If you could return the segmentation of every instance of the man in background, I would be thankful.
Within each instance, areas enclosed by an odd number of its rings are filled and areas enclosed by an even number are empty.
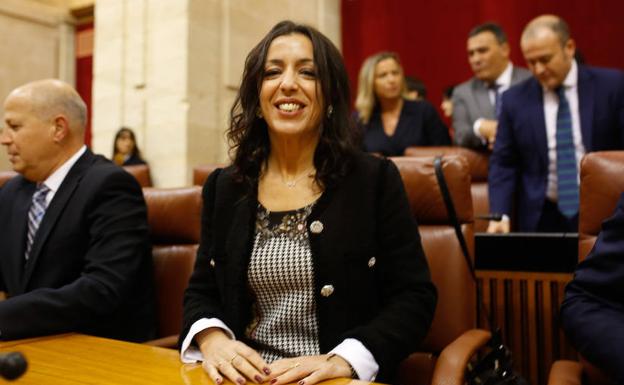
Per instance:
[[[133,177],[101,156],[94,155],[83,143],[87,115],[85,103],[71,86],[58,80],[43,80],[27,84],[12,91],[4,103],[4,126],[0,135],[0,143],[7,148],[9,160],[18,175],[7,182],[0,191],[0,291],[6,292],[8,298],[0,303],[0,339],[6,340],[68,332],[75,332],[134,341],[143,341],[155,337],[154,297],[151,258],[145,204],[140,187]]]
[[[475,27],[470,31],[467,44],[468,61],[475,76],[456,87],[453,93],[453,124],[456,144],[478,150],[486,150],[492,146],[495,139],[497,128],[497,109],[500,109],[500,95],[510,87],[530,77],[530,72],[525,69],[513,66],[509,58],[510,50],[506,34],[499,25],[492,23],[487,23]]]
[[[575,61],[575,43],[564,20],[555,15],[544,15],[534,19],[525,27],[521,39],[522,51],[533,77],[507,91],[503,96],[498,130],[493,152],[490,158],[489,183],[490,212],[506,215],[502,221],[490,222],[487,232],[508,232],[510,228],[509,217],[515,204],[517,230],[533,232],[576,232],[578,225],[579,166],[582,156],[589,151],[624,149],[624,74],[620,71],[582,66]]]

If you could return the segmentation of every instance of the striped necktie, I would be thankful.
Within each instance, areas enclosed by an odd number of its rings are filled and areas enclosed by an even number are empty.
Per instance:
[[[564,87],[560,86],[556,91],[559,97],[559,104],[557,112],[556,125],[556,147],[557,171],[558,206],[561,213],[568,218],[571,218],[578,213],[579,199],[579,194],[577,164],[575,154],[575,149],[573,137],[571,115],[569,105],[565,96]]]
[[[28,215],[28,229],[26,250],[25,255],[25,259],[28,261],[36,233],[47,208],[46,197],[50,189],[43,184],[40,184],[33,195],[30,209]]]

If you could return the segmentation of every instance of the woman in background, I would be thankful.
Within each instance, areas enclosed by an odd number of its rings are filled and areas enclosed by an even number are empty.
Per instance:
[[[112,159],[115,164],[122,166],[146,164],[146,162],[142,159],[140,151],[136,143],[135,133],[130,129],[126,127],[122,127],[117,132],[114,140],[113,155]]]
[[[338,49],[315,28],[286,21],[277,24],[247,56],[242,82],[232,110],[228,132],[233,165],[212,173],[203,188],[202,236],[193,273],[184,298],[184,323],[180,336],[182,361],[201,362],[214,384],[222,384],[225,378],[236,384],[258,383],[311,385],[323,380],[344,376],[390,383],[400,361],[416,350],[429,329],[436,303],[436,292],[430,278],[417,227],[412,217],[399,172],[392,162],[357,151],[352,142],[353,129],[350,125],[348,77]]]
[[[443,123],[434,107],[426,100],[412,101],[406,99],[405,83],[403,70],[396,54],[389,52],[382,52],[367,58],[362,66],[359,76],[358,92],[355,104],[359,129],[365,151],[376,153],[386,156],[402,156],[405,149],[410,146],[437,146],[450,145],[451,141],[447,127]]]

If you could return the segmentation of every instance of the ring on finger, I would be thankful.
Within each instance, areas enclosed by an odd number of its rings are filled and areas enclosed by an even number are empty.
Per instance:
[[[289,367],[289,370],[296,368],[301,365],[300,364],[299,362],[295,362],[292,366]]]
[[[239,356],[238,354],[234,354],[230,359],[229,361],[232,366],[233,364],[234,359],[238,357]]]

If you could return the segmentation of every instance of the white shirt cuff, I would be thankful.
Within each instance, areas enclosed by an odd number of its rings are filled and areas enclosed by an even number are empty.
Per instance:
[[[476,120],[473,125],[473,131],[476,136],[481,139],[481,140],[483,144],[487,144],[487,139],[481,134],[480,129],[481,123],[483,122],[484,118],[480,118]]]
[[[191,344],[195,336],[200,332],[208,328],[217,327],[222,329],[231,339],[235,339],[234,333],[218,318],[202,318],[193,323],[181,346],[180,353],[180,358],[183,363],[193,363],[204,360],[203,355],[197,346]]]
[[[510,217],[506,214],[503,214],[501,218],[501,221],[504,221],[509,222],[510,221]]]
[[[334,353],[347,361],[353,368],[357,374],[359,380],[366,381],[374,381],[379,370],[379,366],[372,354],[359,340],[352,338],[347,338],[328,353]]]

